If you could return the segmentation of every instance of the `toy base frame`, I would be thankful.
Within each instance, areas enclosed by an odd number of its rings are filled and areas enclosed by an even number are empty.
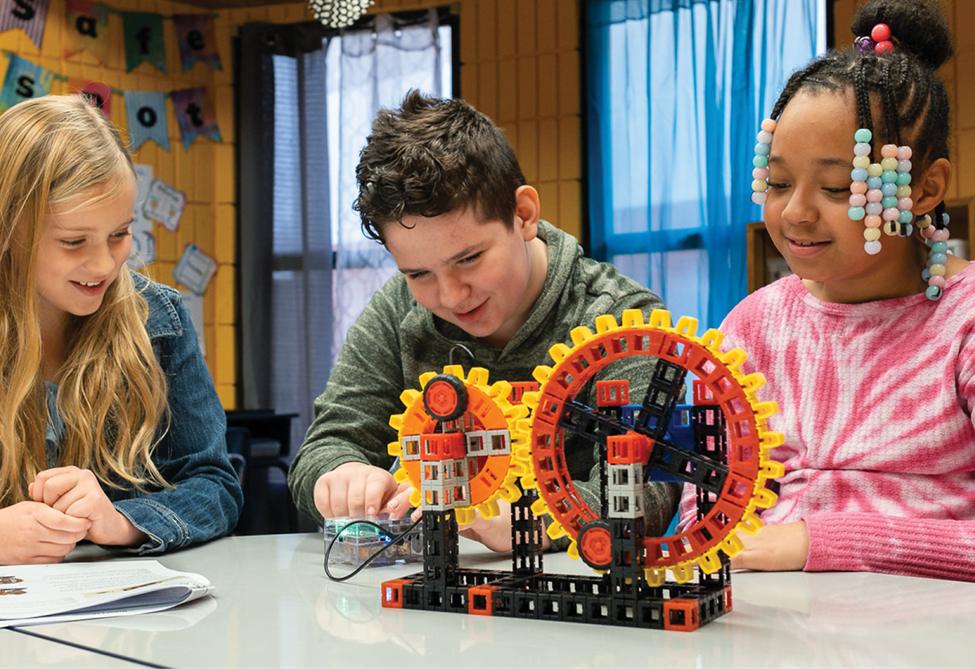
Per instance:
[[[728,575],[724,570],[697,584],[668,584],[658,587],[643,586],[638,592],[628,595],[612,595],[609,576],[579,576],[538,574],[520,577],[503,570],[457,569],[447,583],[427,583],[423,572],[384,582],[382,586],[382,607],[440,611],[480,615],[588,623],[655,629],[693,631],[732,610],[731,588]]]

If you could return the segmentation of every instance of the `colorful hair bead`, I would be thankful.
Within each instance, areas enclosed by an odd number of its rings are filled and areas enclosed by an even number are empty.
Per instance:
[[[855,132],[854,159],[851,181],[848,216],[854,221],[864,221],[864,251],[873,256],[881,251],[880,229],[889,236],[910,236],[913,232],[913,202],[911,198],[910,175],[912,150],[909,146],[884,145],[881,149],[881,162],[870,163],[872,132],[867,128],[860,128]]]
[[[761,129],[756,136],[755,155],[753,159],[752,184],[752,192],[751,199],[755,204],[762,205],[766,202],[768,186],[768,159],[772,137],[776,124],[774,119],[764,119],[761,124]]]
[[[866,53],[871,52],[877,54],[883,54],[894,50],[895,46],[892,40],[892,34],[888,25],[882,23],[874,26],[869,36],[860,36],[856,38],[855,43],[861,53]]]
[[[918,218],[917,223],[925,242],[929,247],[930,251],[926,266],[922,272],[922,280],[926,281],[928,285],[924,293],[928,299],[934,301],[941,297],[945,284],[945,277],[947,272],[948,250],[947,240],[949,235],[948,228],[950,217],[946,212],[942,212],[940,216],[936,215],[934,221],[928,213]]]
[[[881,174],[870,162],[869,155],[871,151],[872,131],[867,128],[859,128],[854,135],[854,166],[851,172],[851,182],[848,215],[851,220],[864,222],[864,250],[871,255],[880,252],[879,234],[880,216],[883,210],[882,203],[883,196],[879,188],[880,184],[873,180]]]

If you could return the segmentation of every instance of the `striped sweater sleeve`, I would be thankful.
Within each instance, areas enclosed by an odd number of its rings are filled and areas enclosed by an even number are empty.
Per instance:
[[[805,569],[809,571],[846,570],[856,571],[863,570],[908,575],[945,578],[975,582],[975,520],[932,519],[849,512],[845,513],[826,512],[803,515],[810,535],[810,550]],[[970,330],[962,339],[956,361],[955,380],[959,405],[975,428],[975,332]],[[975,443],[970,443],[969,448],[975,451]]]
[[[969,581],[975,581],[975,521],[944,520],[896,517],[871,513],[827,513],[808,514],[803,518],[808,529],[810,550],[805,567],[805,571],[868,571]]]

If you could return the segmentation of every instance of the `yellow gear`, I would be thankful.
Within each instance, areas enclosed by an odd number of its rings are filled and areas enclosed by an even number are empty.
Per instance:
[[[474,519],[476,510],[482,517],[489,518],[499,514],[498,499],[513,502],[520,498],[521,491],[515,482],[529,472],[528,453],[526,446],[528,434],[517,427],[528,416],[528,408],[522,404],[513,405],[508,401],[512,386],[505,380],[488,385],[489,372],[483,368],[471,368],[466,377],[461,365],[448,365],[443,368],[443,374],[454,376],[464,384],[468,394],[468,407],[464,414],[455,421],[463,432],[469,429],[508,430],[511,447],[509,454],[484,456],[484,464],[476,471],[469,471],[471,494],[466,506],[453,507],[459,525],[470,524]],[[398,441],[388,443],[387,452],[399,458],[400,465],[393,475],[397,482],[409,481],[412,486],[410,504],[419,507],[422,501],[420,493],[422,472],[420,460],[404,460],[402,446],[403,438],[432,432],[438,423],[426,410],[423,403],[423,390],[437,372],[426,372],[419,377],[420,389],[406,389],[399,396],[405,408],[404,413],[391,416],[389,423],[398,433]]]

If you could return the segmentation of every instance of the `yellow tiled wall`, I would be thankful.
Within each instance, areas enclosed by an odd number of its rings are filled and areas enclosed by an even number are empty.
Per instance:
[[[949,199],[975,197],[975,87],[970,85],[972,73],[975,69],[975,3],[971,0],[941,0],[941,6],[946,16],[955,45],[955,56],[940,69],[939,73],[945,82],[952,112],[949,149],[954,170],[951,188],[948,195]],[[857,5],[856,0],[834,0],[834,33],[837,46],[850,45],[854,39],[849,28]]]
[[[543,216],[579,238],[582,230],[582,139],[580,95],[579,0],[462,0],[456,4],[460,7],[461,96],[490,117],[504,130],[517,154],[528,181],[538,188],[541,196]],[[229,20],[230,29],[250,21],[291,22],[312,19],[305,3],[230,10],[221,14]],[[376,0],[371,12],[390,12],[448,5],[444,0]]]
[[[171,21],[164,21],[164,40],[167,59],[167,74],[146,63],[126,73],[122,21],[118,14],[110,14],[108,29],[109,51],[105,65],[85,51],[66,60],[62,55],[66,25],[64,0],[51,0],[41,48],[37,48],[25,33],[17,29],[0,33],[0,49],[9,50],[60,75],[105,83],[119,90],[142,90],[165,91],[204,85],[212,88],[223,144],[217,144],[200,137],[184,151],[171,104],[167,103],[170,147],[168,151],[148,141],[135,153],[135,162],[153,165],[154,174],[186,194],[187,205],[176,233],[156,224],[157,261],[148,266],[147,273],[155,279],[186,291],[171,275],[185,245],[192,242],[220,263],[204,297],[204,332],[207,362],[225,408],[234,408],[236,383],[234,326],[235,200],[234,170],[232,63],[225,22],[220,31],[226,39],[219,40],[223,71],[211,71],[207,64],[198,62],[187,72],[182,72],[175,32]],[[167,1],[111,0],[110,6],[117,10],[154,12],[166,15],[203,12],[198,8]],[[112,98],[111,118],[121,129],[127,128],[123,96],[116,93]],[[68,92],[67,83],[55,80],[52,93]],[[5,57],[0,68],[6,69]]]
[[[65,0],[51,0],[42,46],[38,50],[20,29],[0,33],[0,47],[63,75],[102,82],[120,90],[170,90],[203,85],[212,87],[222,144],[199,138],[184,151],[172,107],[167,104],[171,148],[167,151],[148,141],[135,153],[136,162],[151,164],[156,175],[187,194],[187,207],[176,233],[156,225],[157,260],[146,269],[154,279],[179,287],[171,275],[184,246],[191,241],[220,264],[204,298],[204,332],[208,364],[225,408],[235,408],[237,376],[235,358],[236,168],[234,138],[234,95],[232,75],[232,37],[243,23],[258,21],[289,23],[313,19],[305,2],[216,11],[215,29],[223,70],[212,71],[202,62],[183,74],[172,22],[164,21],[167,74],[146,63],[126,73],[121,16],[109,15],[109,56],[103,65],[85,51],[66,60],[62,56],[65,22]],[[505,131],[519,157],[527,179],[539,188],[544,216],[579,238],[582,230],[582,138],[580,104],[579,0],[460,0],[461,95],[492,118]],[[117,10],[154,12],[167,15],[208,11],[167,0],[111,0],[108,4]],[[371,11],[379,12],[418,9],[445,4],[436,0],[377,0]],[[111,119],[124,130],[126,126],[124,99],[116,93],[112,101]],[[66,92],[66,84],[55,81],[53,93]]]

